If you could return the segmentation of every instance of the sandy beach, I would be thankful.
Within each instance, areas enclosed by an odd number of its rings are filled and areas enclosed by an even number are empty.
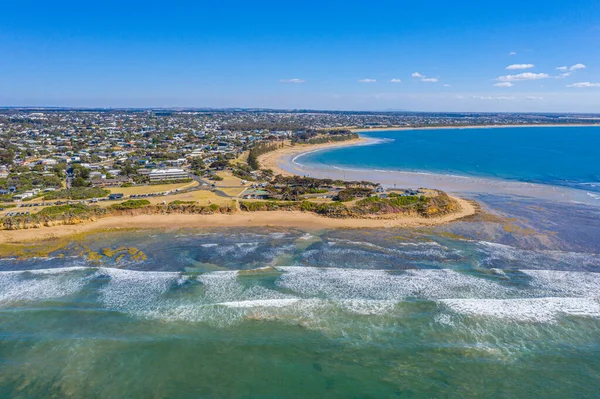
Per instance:
[[[314,145],[304,144],[294,145],[286,144],[283,148],[264,154],[258,158],[262,168],[273,170],[276,174],[289,175],[293,175],[291,173],[280,166],[285,159],[292,159],[298,155],[309,152],[325,149],[337,148],[349,146],[365,144],[369,142],[369,140],[365,138],[359,138],[341,142],[318,144]]]
[[[345,180],[370,181],[379,183],[386,187],[418,188],[423,187],[437,189],[460,196],[471,197],[480,193],[521,196],[563,202],[597,205],[597,199],[589,195],[583,190],[579,190],[568,187],[474,176],[467,176],[415,171],[344,168],[327,165],[309,165],[295,161],[299,155],[327,149],[354,145],[377,144],[376,140],[362,137],[358,139],[340,143],[317,145],[288,146],[280,150],[263,155],[261,161],[265,167],[284,175],[295,175],[308,176],[316,178],[328,178]],[[600,126],[592,124],[582,124],[580,125],[495,125],[460,127],[405,127],[374,129],[351,129],[355,132],[397,131],[400,135],[404,130],[453,130],[483,128],[490,129],[516,127],[579,127]]]
[[[351,218],[343,219],[323,217],[309,212],[289,211],[241,212],[232,214],[198,215],[181,214],[124,216],[103,218],[94,222],[74,225],[55,226],[16,230],[0,230],[0,243],[22,243],[106,230],[131,229],[149,229],[153,228],[166,229],[245,226],[246,227],[287,227],[310,231],[337,228],[382,228],[431,226],[443,224],[461,219],[475,214],[477,210],[473,204],[461,198],[453,197],[461,205],[461,211],[441,217],[433,218],[427,218],[415,216],[400,216],[377,218]]]

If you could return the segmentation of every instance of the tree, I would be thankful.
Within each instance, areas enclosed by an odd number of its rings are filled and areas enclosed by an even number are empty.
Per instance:
[[[205,169],[205,165],[204,161],[201,158],[197,157],[193,157],[190,164],[191,165],[191,169],[195,171],[200,171],[204,169]]]
[[[90,173],[89,169],[86,168],[79,164],[73,164],[72,167],[74,176],[76,177],[80,177],[84,179],[90,178],[89,177]]]
[[[84,178],[80,177],[75,177],[77,178],[73,179],[72,184],[73,187],[87,187],[89,184]]]

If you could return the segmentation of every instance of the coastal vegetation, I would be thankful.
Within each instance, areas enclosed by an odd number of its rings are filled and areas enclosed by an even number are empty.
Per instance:
[[[73,204],[71,205],[63,205],[47,207],[36,213],[6,217],[2,218],[2,226],[4,229],[11,230],[33,228],[45,226],[78,224],[94,220],[99,217],[106,215],[107,210],[97,206],[89,206],[81,204]]]
[[[195,202],[175,201],[168,204],[152,204],[146,200],[128,200],[121,203],[111,205],[106,208],[95,205],[73,204],[47,207],[36,213],[11,216],[2,218],[1,223],[2,228],[6,230],[13,230],[35,228],[58,225],[71,225],[94,221],[101,217],[150,214],[165,214],[172,213],[201,214],[206,215],[218,213],[232,213],[236,211],[235,204],[221,204],[199,205]]]
[[[359,138],[359,135],[347,129],[330,129],[328,130],[307,130],[295,135],[291,143],[309,144],[313,145],[346,141]]]
[[[268,211],[296,211],[311,212],[323,216],[337,218],[379,217],[400,214],[427,217],[441,216],[460,210],[459,204],[445,193],[437,190],[430,195],[401,196],[392,194],[386,198],[376,197],[368,197],[348,205],[338,201],[324,202],[315,202],[306,200],[300,201],[279,201],[275,200],[263,201],[240,201],[240,209],[247,212]]]
[[[110,193],[110,191],[105,189],[100,188],[86,187],[76,187],[69,189],[64,189],[51,192],[44,194],[44,200],[65,199],[78,200],[83,199],[100,198],[108,196]]]
[[[259,156],[269,152],[274,151],[281,147],[281,145],[277,143],[261,143],[263,144],[258,144],[253,147],[249,152],[248,156],[247,163],[251,170],[260,170],[260,164],[258,160]]]
[[[335,218],[360,218],[385,217],[398,214],[425,217],[443,216],[461,209],[458,203],[444,192],[435,190],[426,195],[404,195],[392,193],[384,198],[377,196],[372,196],[352,202],[329,201],[291,200],[239,201],[239,211],[246,212],[269,211],[297,211],[314,213],[318,215]],[[230,214],[238,212],[235,202],[220,204],[199,205],[194,201],[174,201],[167,204],[153,204],[146,200],[128,200],[104,208],[97,205],[71,204],[46,207],[39,212],[27,215],[22,214],[2,218],[2,228],[9,230],[35,228],[45,226],[78,224],[95,220],[102,217],[126,215],[131,216],[149,214],[168,214],[172,213],[209,215],[214,214]]]

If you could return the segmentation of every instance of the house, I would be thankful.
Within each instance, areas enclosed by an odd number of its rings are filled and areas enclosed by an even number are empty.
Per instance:
[[[160,169],[152,170],[149,175],[150,181],[157,181],[178,180],[189,179],[188,175],[185,171],[181,169],[177,169],[173,168],[174,169]]]
[[[22,200],[27,198],[31,198],[36,194],[32,191],[28,191],[20,194],[13,195],[13,199],[18,200]]]
[[[98,171],[93,171],[95,172],[91,172],[89,176],[90,176],[91,179],[105,179],[106,177],[107,176]]]
[[[123,184],[128,183],[132,183],[132,179],[124,176],[122,177],[117,177],[110,179],[93,179],[92,178],[91,183],[93,187],[113,187],[120,186]]]
[[[266,199],[270,198],[270,195],[268,191],[258,189],[248,189],[243,192],[242,197],[244,199]]]
[[[42,159],[38,161],[38,164],[48,166],[54,166],[58,164],[58,161],[54,159]]]

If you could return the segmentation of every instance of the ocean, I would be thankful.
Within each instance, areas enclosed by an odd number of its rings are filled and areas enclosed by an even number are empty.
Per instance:
[[[89,235],[34,259],[2,258],[0,266],[0,397],[5,398],[454,398],[598,398],[600,390],[600,206],[574,200],[512,194],[499,169],[474,178],[495,180],[496,193],[477,192],[478,185],[469,186],[468,196],[481,204],[484,212],[469,219],[442,226],[411,229],[348,229],[313,231],[275,228],[213,228],[108,232]],[[399,145],[390,141],[379,145],[342,149],[300,158],[338,157],[344,151],[384,151],[384,147]],[[580,171],[567,178],[572,182],[594,181],[594,170]],[[539,179],[533,172],[513,179],[526,186]],[[383,168],[381,164],[357,164],[360,154],[347,167]],[[439,164],[435,172],[464,173]],[[531,160],[513,158],[516,164],[531,165]],[[548,180],[541,185],[552,190],[557,187]],[[584,194],[593,191],[564,187]],[[411,170],[427,171],[413,163]],[[496,129],[497,134],[515,129]],[[451,136],[451,130],[438,133]]]
[[[332,150],[315,152],[302,157],[300,162],[307,165],[332,165],[340,168],[422,172],[469,177],[479,177],[563,186],[600,193],[600,158],[597,151],[600,146],[600,126],[571,127],[526,127],[439,129],[366,132],[361,135],[376,141],[377,145],[345,147]]]

